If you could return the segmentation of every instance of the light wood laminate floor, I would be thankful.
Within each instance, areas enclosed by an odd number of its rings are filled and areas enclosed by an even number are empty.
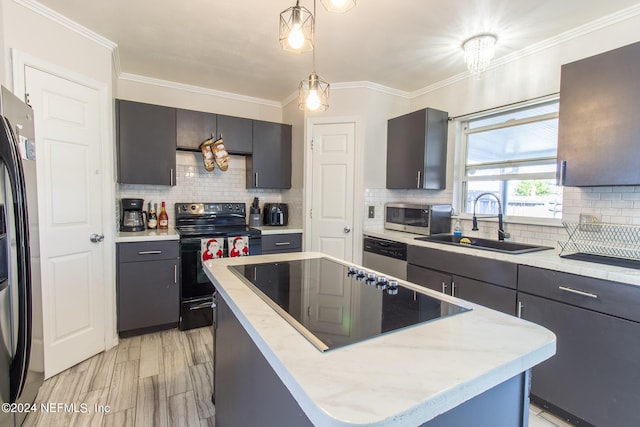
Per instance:
[[[45,381],[36,399],[36,403],[59,404],[75,405],[76,411],[66,411],[62,408],[57,412],[29,414],[23,426],[65,426],[116,427],[141,426],[179,427],[214,426],[215,408],[211,401],[213,377],[212,348],[213,343],[211,329],[207,327],[183,332],[176,329],[129,338],[121,339],[119,345],[93,357]],[[532,405],[530,409],[529,427],[567,427],[571,425]],[[110,406],[109,413],[94,410],[98,407]],[[81,404],[87,405],[89,413],[83,413]]]

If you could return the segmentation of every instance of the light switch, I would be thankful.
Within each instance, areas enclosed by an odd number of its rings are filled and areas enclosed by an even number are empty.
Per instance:
[[[373,206],[369,206],[368,209],[368,218],[370,218],[371,219],[375,217],[375,207]]]

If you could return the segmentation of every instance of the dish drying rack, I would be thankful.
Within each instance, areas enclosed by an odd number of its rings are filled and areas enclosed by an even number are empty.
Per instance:
[[[564,227],[568,234],[568,241],[562,241],[558,242],[561,248],[560,256],[569,257],[574,254],[584,254],[588,256],[606,257],[627,260],[640,261],[640,225],[632,225],[605,223],[569,223],[563,222]]]

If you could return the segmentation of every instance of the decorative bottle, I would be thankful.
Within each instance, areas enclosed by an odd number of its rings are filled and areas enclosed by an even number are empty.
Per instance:
[[[160,213],[158,217],[158,228],[160,229],[164,229],[164,230],[168,229],[168,223],[169,223],[168,219],[168,215],[165,208],[165,203],[163,200],[161,204],[161,209]]]

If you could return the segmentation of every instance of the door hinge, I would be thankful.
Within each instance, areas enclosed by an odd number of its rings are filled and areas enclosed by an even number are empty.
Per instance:
[[[311,150],[315,149],[314,148],[314,140],[311,140]]]
[[[27,91],[24,96],[25,99],[24,100],[25,103],[30,106],[29,94]]]
[[[312,219],[313,216],[312,209],[310,209],[310,218]]]

